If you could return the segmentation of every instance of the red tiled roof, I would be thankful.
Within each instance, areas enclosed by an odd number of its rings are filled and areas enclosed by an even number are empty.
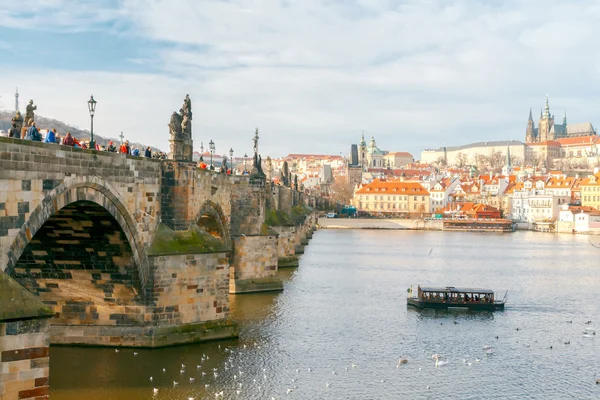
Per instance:
[[[361,194],[391,193],[405,194],[410,195],[425,195],[429,196],[429,192],[420,184],[416,182],[409,182],[397,180],[383,180],[375,179],[375,180],[359,189],[356,193]]]
[[[598,141],[599,137],[600,136],[594,135],[592,136],[585,136],[575,137],[561,138],[557,139],[561,146],[571,145],[575,145],[594,144]]]

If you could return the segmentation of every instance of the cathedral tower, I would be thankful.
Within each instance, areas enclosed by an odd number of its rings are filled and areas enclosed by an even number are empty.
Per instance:
[[[545,105],[544,110],[540,119],[538,127],[538,134],[539,142],[544,142],[548,140],[555,140],[555,136],[551,131],[554,124],[554,116],[550,114],[548,96],[547,96]]]
[[[531,107],[530,109],[529,116],[527,124],[526,133],[526,143],[532,143],[536,141],[535,129],[534,120],[533,122]]]

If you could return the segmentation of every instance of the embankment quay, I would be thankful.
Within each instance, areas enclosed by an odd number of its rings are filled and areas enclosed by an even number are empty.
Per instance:
[[[171,159],[161,160],[0,137],[0,276],[8,289],[0,293],[0,335],[18,321],[49,317],[50,344],[63,344],[154,347],[238,336],[237,326],[229,318],[230,294],[284,290],[277,273],[279,266],[295,266],[316,225],[318,210],[331,207],[326,199],[309,196],[288,187],[267,185],[262,170],[256,163],[249,175],[232,176],[200,168],[191,159],[191,141],[171,140]],[[36,297],[12,298],[11,294],[20,293],[14,280]],[[3,350],[11,350],[9,343],[2,342]],[[31,327],[39,335],[40,325]]]
[[[395,230],[426,230],[449,231],[490,232],[514,232],[514,226],[510,220],[442,220],[430,219],[426,220],[420,219],[394,219],[362,218],[327,218],[321,217],[318,221],[319,228],[328,229],[372,229]]]

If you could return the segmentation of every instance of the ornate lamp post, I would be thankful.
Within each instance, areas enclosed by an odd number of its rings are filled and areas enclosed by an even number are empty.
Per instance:
[[[244,159],[244,172],[248,171],[247,170],[246,167],[247,159],[248,157],[246,152],[243,157]]]
[[[95,144],[93,133],[93,118],[95,114],[95,110],[97,102],[94,99],[92,94],[88,103],[88,107],[91,119],[90,143],[89,147],[94,150],[96,149]]]
[[[229,151],[230,157],[230,162],[232,173],[233,175],[234,171],[234,158],[233,160],[234,151],[231,147]]]
[[[211,139],[209,143],[210,157],[210,165],[211,171],[213,168],[213,162],[212,158],[213,154],[215,151],[215,145],[212,139]]]

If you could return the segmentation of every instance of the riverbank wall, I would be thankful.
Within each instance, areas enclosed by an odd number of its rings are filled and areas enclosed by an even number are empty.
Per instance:
[[[371,229],[394,230],[425,230],[448,231],[492,232],[513,232],[512,223],[507,220],[425,220],[421,219],[411,220],[406,219],[342,218],[325,218],[321,217],[318,222],[319,228],[326,229]]]

